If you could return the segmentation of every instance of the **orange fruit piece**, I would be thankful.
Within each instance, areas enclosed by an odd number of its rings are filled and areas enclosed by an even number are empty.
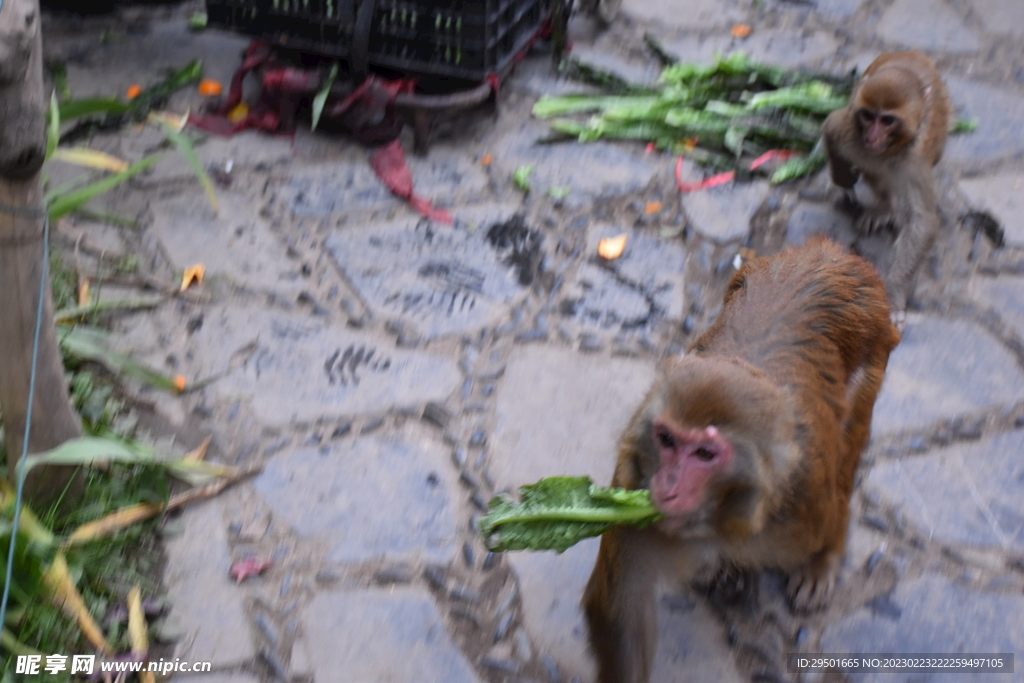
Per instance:
[[[127,99],[131,100],[137,97],[142,91],[142,87],[138,84],[134,84],[129,86],[126,92]]]
[[[736,24],[732,27],[731,32],[732,36],[739,38],[745,38],[750,35],[752,30],[751,26],[744,24]]]
[[[207,97],[216,96],[222,94],[222,85],[217,81],[213,79],[202,79],[198,86],[198,91],[202,96]]]

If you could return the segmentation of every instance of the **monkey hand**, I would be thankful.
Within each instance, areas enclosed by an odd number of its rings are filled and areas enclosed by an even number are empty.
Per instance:
[[[875,206],[864,209],[863,213],[857,219],[856,224],[858,231],[864,234],[874,234],[895,225],[895,219],[892,213],[888,207]]]
[[[906,308],[893,308],[891,311],[890,316],[892,323],[902,337],[906,324]]]
[[[821,562],[814,562],[790,573],[786,591],[789,599],[792,610],[796,613],[808,613],[821,610],[827,606],[835,585],[838,572],[838,557],[833,557]]]

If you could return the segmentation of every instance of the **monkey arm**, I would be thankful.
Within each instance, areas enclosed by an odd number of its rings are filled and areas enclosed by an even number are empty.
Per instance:
[[[844,120],[847,116],[847,107],[833,112],[826,118],[822,128],[825,149],[828,159],[832,180],[838,186],[848,189],[853,187],[859,177],[859,173],[846,156],[842,154],[841,150],[843,146],[842,131],[850,126],[844,124]]]
[[[614,528],[602,537],[596,565],[588,583],[582,602],[588,621],[591,646],[599,664],[598,683],[646,683],[649,679],[657,641],[657,622],[655,592],[656,577],[654,568],[664,563],[648,555],[656,552],[656,545],[649,532],[626,528]]]

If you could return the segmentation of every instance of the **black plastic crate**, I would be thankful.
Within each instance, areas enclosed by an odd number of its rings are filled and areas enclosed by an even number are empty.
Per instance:
[[[519,51],[524,48],[550,14],[553,0],[375,0],[366,55],[369,64],[413,74],[426,74],[481,81],[489,74],[502,72]],[[350,59],[353,44],[357,9],[361,0],[207,0],[208,24],[265,39],[275,44],[331,57]]]

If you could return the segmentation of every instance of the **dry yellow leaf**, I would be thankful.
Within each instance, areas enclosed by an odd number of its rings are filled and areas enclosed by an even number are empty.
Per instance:
[[[627,241],[627,234],[623,233],[617,236],[609,238],[603,238],[599,241],[598,250],[598,255],[607,260],[615,259],[622,255]]]
[[[650,214],[659,212],[662,208],[662,203],[659,201],[651,201],[646,204],[645,211],[646,214]]]
[[[493,158],[491,154],[484,154],[480,160],[481,165],[485,166],[489,166],[493,162]]]
[[[78,305],[83,307],[88,306],[91,302],[89,283],[88,278],[82,278],[79,284],[78,293]]]
[[[145,659],[149,647],[146,621],[142,605],[140,585],[136,584],[130,589],[127,600],[128,612],[128,633],[132,654],[141,660]],[[139,673],[139,683],[155,683],[155,676],[153,672],[143,671]]]
[[[54,603],[64,611],[70,617],[76,619],[83,634],[94,647],[105,654],[112,654],[113,650],[105,638],[101,630],[91,616],[72,578],[63,552],[58,552],[44,574],[43,581],[53,597]]]
[[[159,503],[141,503],[119,509],[97,520],[81,525],[67,539],[67,545],[74,545],[108,536],[116,532],[160,513],[165,507]]]
[[[186,461],[200,461],[204,460],[208,447],[211,442],[212,437],[208,436],[197,448],[184,455],[182,459]]]
[[[732,36],[739,38],[745,38],[750,35],[752,29],[749,25],[743,24],[736,24],[732,27],[731,32]]]
[[[183,273],[180,289],[182,292],[194,283],[199,285],[202,281],[205,273],[205,268],[203,264],[196,264],[185,269]]]
[[[236,124],[246,119],[249,113],[248,105],[244,102],[241,102],[228,112],[227,117],[232,124]]]
[[[127,162],[105,153],[87,148],[58,148],[53,152],[52,159],[63,161],[71,164],[94,169],[119,173],[124,171],[130,166]]]

